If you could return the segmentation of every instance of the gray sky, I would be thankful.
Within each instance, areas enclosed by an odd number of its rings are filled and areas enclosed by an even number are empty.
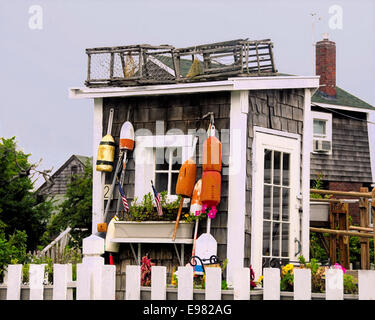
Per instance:
[[[147,43],[155,45],[166,44],[181,47],[240,38],[259,39],[269,38],[273,41],[276,67],[281,72],[303,75],[312,75],[312,12],[322,19],[315,23],[314,40],[321,40],[323,33],[328,32],[337,47],[337,85],[371,104],[375,105],[374,75],[375,71],[375,2],[370,0],[348,1],[257,1],[191,0],[187,1],[159,0],[122,1],[118,0],[0,0],[1,77],[0,82],[0,137],[16,137],[19,146],[27,153],[32,153],[31,161],[43,160],[39,169],[58,168],[73,154],[92,156],[92,138],[93,100],[72,100],[68,98],[68,88],[83,86],[86,75],[87,59],[84,48]],[[31,29],[28,24],[33,15],[29,10],[32,5],[39,5],[43,10],[43,29]],[[329,8],[337,4],[342,10],[342,28],[331,29],[329,22],[336,13],[329,13]]]

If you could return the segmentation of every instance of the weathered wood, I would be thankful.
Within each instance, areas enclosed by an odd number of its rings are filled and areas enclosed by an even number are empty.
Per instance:
[[[327,233],[335,235],[343,235],[361,237],[371,238],[373,237],[373,233],[361,233],[352,231],[338,230],[326,229],[328,228],[322,228],[310,227],[310,231],[312,232],[316,232]]]
[[[369,224],[369,214],[368,216],[369,203],[367,198],[360,198],[359,206],[360,214],[360,225],[363,229],[364,228],[368,230],[359,230],[362,231],[372,231],[370,230],[372,229],[368,228]],[[370,269],[370,263],[369,242],[369,238],[365,239],[361,238],[361,269],[366,269],[366,270]],[[362,187],[361,186],[360,191],[361,192],[368,193],[368,188]]]
[[[310,189],[310,193],[325,194],[337,195],[342,196],[348,196],[360,198],[362,197],[367,198],[371,198],[372,196],[372,194],[370,192],[366,193],[362,192],[346,191],[327,190],[319,189]]]

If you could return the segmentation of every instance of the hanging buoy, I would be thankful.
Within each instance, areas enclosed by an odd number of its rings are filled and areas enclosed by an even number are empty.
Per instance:
[[[215,218],[217,210],[216,207],[220,203],[221,185],[221,143],[215,136],[215,126],[210,124],[208,131],[208,136],[203,147],[203,163],[202,167],[203,171],[202,176],[202,189],[201,196],[202,206],[202,210],[210,207],[211,209],[208,213],[208,217],[211,219]]]
[[[196,176],[196,165],[195,161],[191,158],[190,158],[184,162],[180,168],[176,186],[176,194],[185,197],[191,197],[194,187]]]
[[[193,191],[193,192],[190,209],[190,214],[194,215],[198,212],[200,212],[202,208],[201,195],[202,183],[202,179],[199,179],[195,185]]]
[[[207,207],[215,207],[220,203],[221,185],[221,175],[219,172],[215,171],[204,171],[202,174],[202,185],[201,200],[204,205],[205,203]]]
[[[203,146],[203,160],[202,167],[203,171],[216,171],[221,172],[222,166],[222,161],[221,157],[222,151],[222,143],[213,135],[214,136],[210,136],[204,141]]]
[[[98,171],[111,172],[113,169],[113,165],[115,150],[115,142],[113,138],[110,134],[106,134],[102,139],[99,145],[96,164],[96,170]]]
[[[132,124],[128,121],[124,122],[121,128],[120,135],[120,149],[122,150],[124,149],[129,150],[133,150],[134,146],[134,139],[135,141],[134,134],[134,129]]]

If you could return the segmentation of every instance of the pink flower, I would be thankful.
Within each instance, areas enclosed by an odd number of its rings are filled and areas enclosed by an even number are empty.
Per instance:
[[[204,212],[207,208],[207,204],[202,204],[202,210],[200,211]]]
[[[208,214],[208,216],[210,219],[214,219],[216,216],[217,211],[216,207],[212,207]]]
[[[344,267],[337,263],[335,263],[334,268],[336,269],[340,269],[344,272],[342,273],[346,273],[346,269]]]
[[[195,212],[195,216],[198,216],[202,213],[200,212],[202,211],[198,210],[196,211]]]

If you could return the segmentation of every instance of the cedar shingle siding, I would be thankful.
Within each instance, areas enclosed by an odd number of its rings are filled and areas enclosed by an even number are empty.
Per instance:
[[[252,195],[252,147],[254,135],[254,131],[253,127],[257,126],[282,131],[301,135],[301,165],[302,163],[302,149],[304,94],[304,89],[286,89],[282,90],[269,90],[249,91],[248,133],[247,148],[247,167],[246,172],[247,176],[246,183],[246,209],[245,232],[245,257],[244,266],[249,266],[250,262],[251,238],[251,217]]]
[[[336,113],[332,113],[332,155],[311,153],[311,180],[316,179],[318,173],[323,173],[324,176],[323,180],[330,181],[371,183],[372,180],[367,125],[366,121],[352,119]],[[365,114],[361,113],[349,112],[340,110],[340,113],[344,113],[350,116],[366,120]],[[326,110],[316,107],[312,109],[321,112],[327,112]]]

